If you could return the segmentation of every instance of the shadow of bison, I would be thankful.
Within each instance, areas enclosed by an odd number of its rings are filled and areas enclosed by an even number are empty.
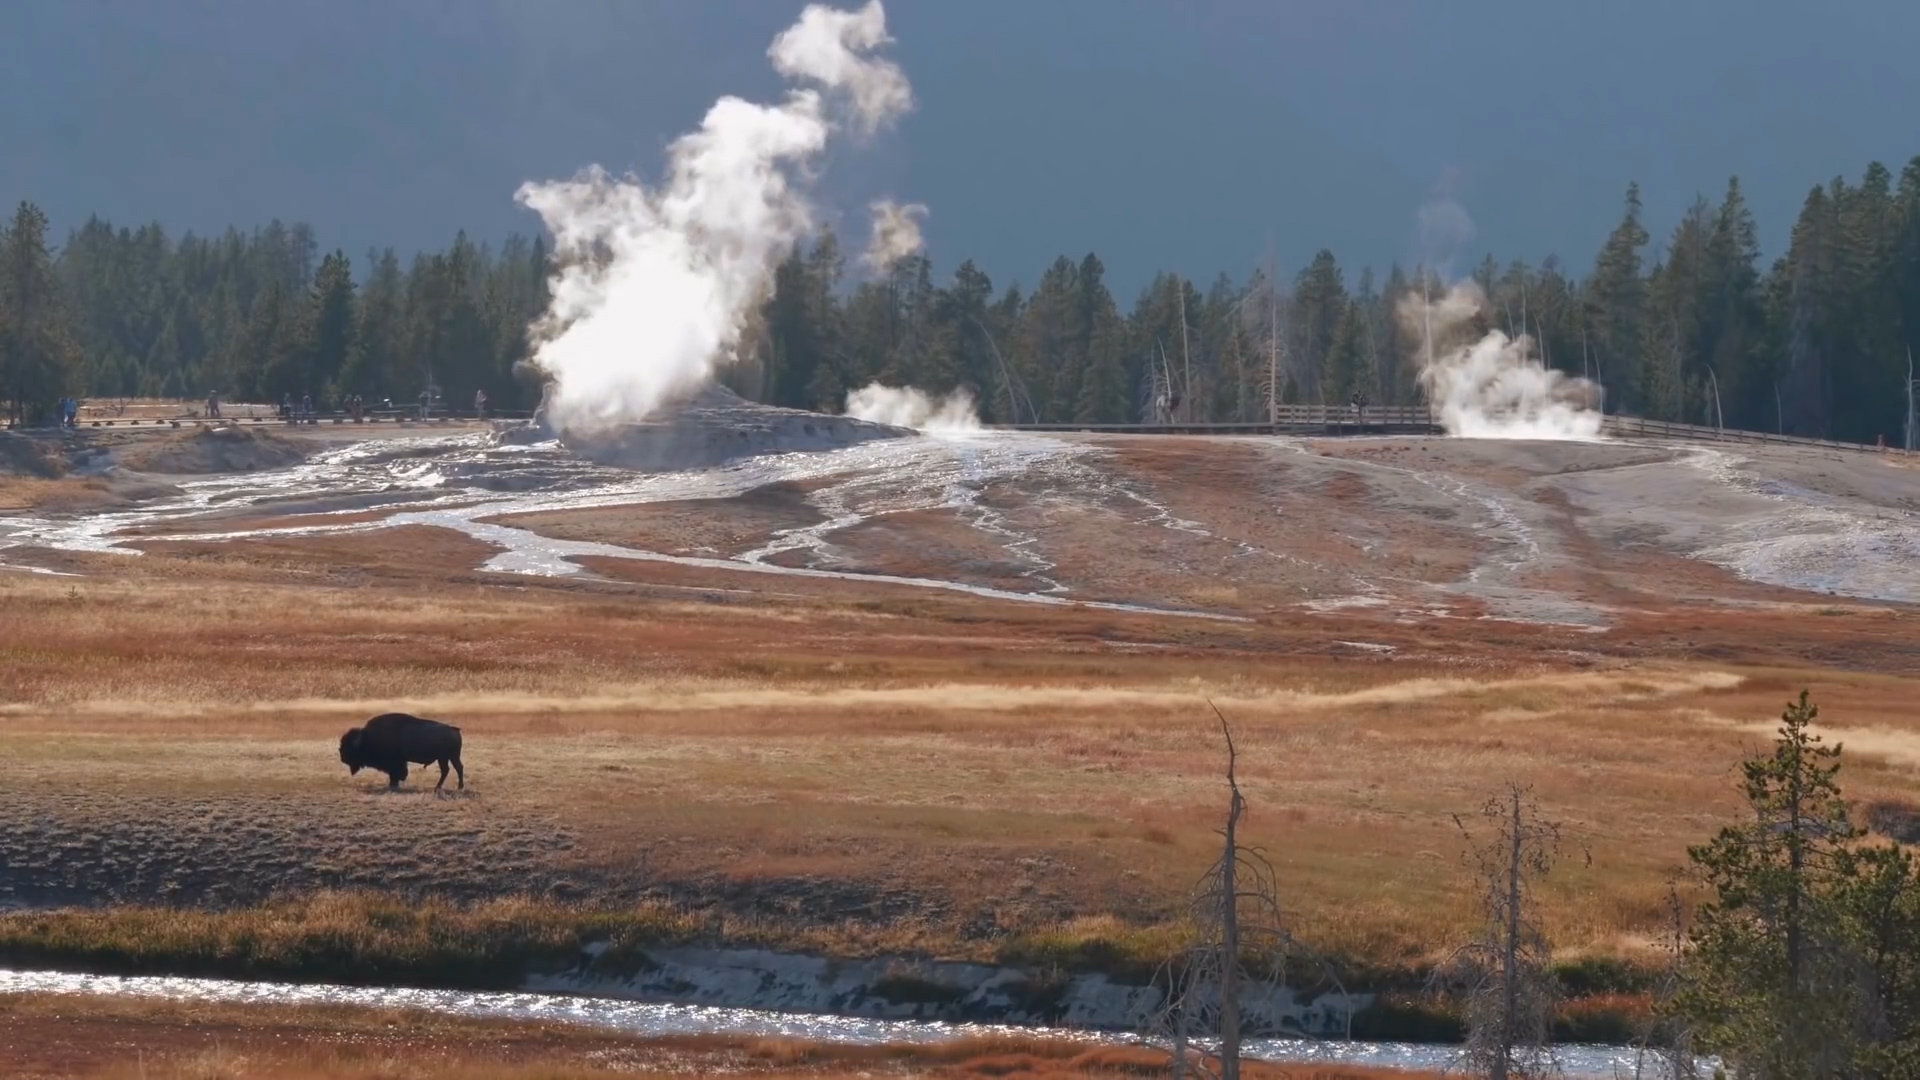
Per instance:
[[[395,790],[407,776],[409,763],[424,765],[436,763],[440,766],[440,777],[434,791],[441,791],[450,767],[458,773],[458,787],[464,790],[464,769],[460,758],[462,739],[459,727],[402,713],[388,713],[375,716],[362,727],[352,728],[343,735],[340,744],[340,759],[354,776],[363,768],[385,773],[389,778],[389,790]]]

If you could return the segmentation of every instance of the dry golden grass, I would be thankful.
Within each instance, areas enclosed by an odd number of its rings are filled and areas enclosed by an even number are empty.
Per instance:
[[[1431,958],[1470,927],[1453,813],[1468,813],[1507,779],[1524,780],[1595,859],[1555,873],[1548,924],[1568,955],[1631,955],[1658,919],[1665,881],[1693,844],[1737,811],[1733,767],[1802,684],[1850,748],[1845,784],[1860,799],[1897,795],[1913,783],[1915,637],[1910,613],[1857,606],[1631,609],[1610,634],[1473,620],[1287,615],[1230,624],[998,602],[880,585],[765,578],[668,566],[622,564],[622,580],[505,580],[473,571],[489,550],[465,537],[418,526],[367,535],[148,546],[148,556],[72,556],[83,582],[0,575],[0,820],[26,839],[7,886],[40,902],[106,897],[131,902],[252,902],[274,888],[377,887],[466,898],[523,890],[566,903],[622,903],[643,887],[829,948],[993,957],[1016,944],[1056,956],[1164,925],[1209,855],[1221,801],[1220,748],[1208,698],[1234,721],[1251,808],[1249,835],[1274,853],[1301,936],[1354,962],[1402,969]],[[463,725],[470,785],[464,798],[387,797],[340,767],[333,748],[344,727],[386,708],[409,708]]]
[[[97,1077],[106,1080],[247,1080],[268,1077],[308,1080],[578,1080],[639,1073],[668,1078],[738,1075],[760,1078],[941,1077],[1013,1076],[1027,1079],[1137,1076],[1164,1067],[1165,1054],[1134,1047],[1091,1047],[1082,1042],[1041,1038],[974,1038],[939,1044],[854,1047],[778,1039],[742,1039],[708,1036],[644,1039],[554,1023],[469,1019],[429,1013],[330,1006],[273,1006],[37,994],[0,996],[0,1071],[15,1078]],[[1419,1080],[1433,1074],[1363,1068],[1250,1064],[1244,1074],[1253,1080]]]
[[[16,513],[30,510],[57,513],[87,511],[114,507],[121,502],[103,477],[65,477],[53,479],[0,476],[0,513]]]

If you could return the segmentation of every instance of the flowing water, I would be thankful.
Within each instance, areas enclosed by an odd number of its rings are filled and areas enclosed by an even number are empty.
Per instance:
[[[357,987],[166,977],[128,977],[0,970],[0,993],[59,993],[282,1005],[336,1005],[415,1010],[471,1017],[581,1024],[641,1037],[717,1035],[745,1038],[781,1038],[852,1045],[934,1043],[985,1035],[1048,1036],[1104,1044],[1135,1043],[1133,1036],[1076,1030],[873,1019],[700,1006],[644,1003],[618,999],[520,992],[481,992]],[[1454,1065],[1459,1048],[1437,1044],[1291,1039],[1253,1039],[1247,1043],[1248,1055],[1267,1061],[1337,1064],[1439,1070]],[[1573,1078],[1610,1078],[1635,1075],[1636,1054],[1629,1048],[1575,1044],[1554,1048],[1562,1073]],[[1657,1076],[1650,1062],[1640,1075]]]
[[[959,592],[1000,600],[1238,621],[1237,616],[1076,599],[1046,573],[1052,566],[1030,550],[1036,539],[1009,527],[1001,516],[979,504],[981,492],[994,482],[1016,478],[1072,491],[1092,482],[1084,446],[1046,438],[1000,434],[960,434],[881,440],[832,451],[768,454],[713,468],[651,474],[597,466],[550,442],[521,445],[498,441],[489,432],[365,442],[325,452],[291,468],[185,481],[177,497],[132,510],[57,517],[0,517],[0,567],[9,548],[30,546],[65,551],[138,555],[128,541],[213,541],[360,533],[417,524],[452,529],[500,549],[481,570],[552,577],[583,574],[580,557],[629,559],[744,572],[861,581]],[[780,532],[758,548],[733,558],[673,555],[620,545],[554,539],[495,520],[506,515],[735,497],[782,481],[822,485],[809,496],[825,522]],[[939,579],[776,564],[770,558],[789,551],[827,555],[830,535],[884,514],[935,509],[954,510],[1025,569],[1028,591]],[[311,516],[311,523],[220,531],[217,520],[240,513]],[[374,520],[328,522],[327,517],[365,517],[369,510],[385,512]],[[168,532],[192,524],[193,532]]]

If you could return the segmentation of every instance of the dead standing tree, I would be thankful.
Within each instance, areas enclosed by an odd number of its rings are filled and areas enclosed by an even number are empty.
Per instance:
[[[1467,1036],[1463,1064],[1470,1075],[1498,1080],[1555,1076],[1559,1071],[1550,1046],[1551,1025],[1559,993],[1550,970],[1550,952],[1544,931],[1537,922],[1532,887],[1560,857],[1561,828],[1557,823],[1541,821],[1528,789],[1513,783],[1503,795],[1489,800],[1481,814],[1495,828],[1492,838],[1477,842],[1464,820],[1454,817],[1469,843],[1468,859],[1483,889],[1481,903],[1487,921],[1480,936],[1454,953],[1434,974],[1436,988],[1462,997],[1466,1006]]]
[[[1699,1063],[1694,1054],[1693,1035],[1688,1019],[1674,1006],[1681,989],[1688,932],[1685,907],[1676,885],[1670,880],[1668,894],[1669,921],[1659,945],[1666,962],[1653,991],[1653,1009],[1635,1043],[1634,1080],[1697,1080],[1700,1074]]]
[[[1156,981],[1168,988],[1167,1001],[1154,1023],[1155,1034],[1171,1043],[1173,1077],[1184,1078],[1189,1070],[1217,1080],[1238,1080],[1245,1000],[1250,991],[1269,1000],[1285,982],[1287,954],[1296,946],[1283,925],[1276,872],[1262,850],[1241,844],[1238,830],[1247,805],[1236,777],[1237,751],[1226,718],[1214,707],[1228,749],[1227,780],[1230,796],[1220,857],[1202,876],[1192,892],[1190,916],[1195,932],[1194,943],[1183,955],[1165,965]],[[1345,991],[1332,979],[1344,1002]]]

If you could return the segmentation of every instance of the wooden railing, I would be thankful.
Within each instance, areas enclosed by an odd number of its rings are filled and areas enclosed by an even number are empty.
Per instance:
[[[1829,440],[1728,428],[1720,428],[1622,416],[1607,416],[1603,424],[1603,433],[1614,437],[1637,438],[1662,438],[1701,441],[1793,445],[1856,451],[1883,452],[1904,455],[1910,453],[1899,447]]]
[[[1280,405],[1271,421],[1210,421],[1108,424],[1053,423],[998,425],[1003,428],[1041,431],[1155,434],[1253,434],[1326,432],[1335,434],[1438,433],[1443,429],[1426,405],[1368,406],[1358,411],[1347,405]],[[1901,448],[1680,423],[1623,416],[1607,416],[1602,423],[1602,434],[1617,438],[1650,438],[1731,443],[1797,445],[1863,452],[1909,453]]]

